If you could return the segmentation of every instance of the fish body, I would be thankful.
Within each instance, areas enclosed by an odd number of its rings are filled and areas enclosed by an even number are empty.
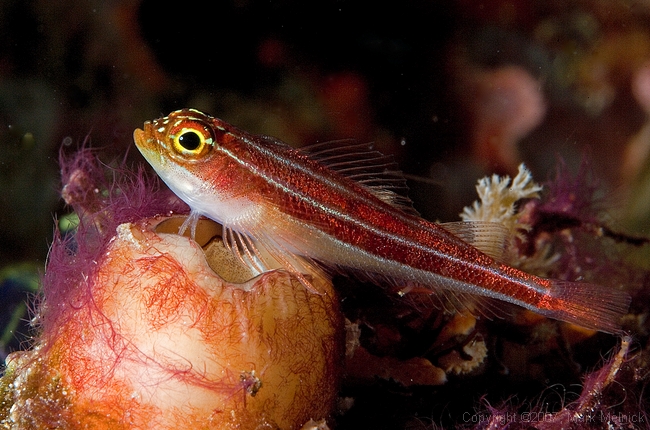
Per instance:
[[[199,216],[205,216],[223,224],[230,247],[256,269],[264,271],[264,262],[257,249],[261,246],[309,286],[309,281],[305,274],[319,266],[348,268],[398,284],[424,286],[457,302],[471,298],[490,297],[513,303],[547,316],[605,332],[618,332],[620,318],[627,310],[630,298],[624,292],[591,284],[553,280],[537,277],[504,264],[494,257],[472,245],[482,240],[489,245],[499,235],[489,223],[454,223],[448,227],[422,219],[388,188],[391,181],[399,183],[399,178],[384,157],[353,144],[350,150],[322,145],[310,154],[291,147],[273,138],[253,135],[193,109],[184,109],[150,122],[134,132],[134,140],[139,150],[173,192],[190,206],[191,214],[183,228],[192,228]]]

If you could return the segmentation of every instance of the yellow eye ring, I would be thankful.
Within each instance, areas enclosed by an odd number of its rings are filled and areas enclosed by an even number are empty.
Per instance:
[[[198,130],[194,128],[183,128],[174,134],[173,141],[174,148],[179,154],[186,155],[202,155],[213,143],[211,136],[204,130]]]

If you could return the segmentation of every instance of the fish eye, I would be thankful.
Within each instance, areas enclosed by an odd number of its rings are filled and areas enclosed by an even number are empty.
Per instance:
[[[193,131],[186,131],[178,137],[178,144],[183,148],[188,151],[194,151],[198,148],[203,144],[203,138],[197,132]]]
[[[173,147],[179,154],[183,155],[198,156],[202,155],[212,147],[214,141],[210,132],[205,127],[197,127],[195,124],[188,127],[183,127],[175,133],[173,135]]]

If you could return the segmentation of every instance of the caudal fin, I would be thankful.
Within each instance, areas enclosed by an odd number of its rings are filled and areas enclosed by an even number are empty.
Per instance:
[[[615,334],[621,332],[621,317],[627,313],[630,304],[631,298],[627,293],[613,288],[589,283],[561,281],[553,281],[551,288],[551,299],[549,308],[539,310],[540,314],[556,319],[603,332]]]

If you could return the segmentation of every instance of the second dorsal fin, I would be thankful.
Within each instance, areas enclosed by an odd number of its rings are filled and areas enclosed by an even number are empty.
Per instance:
[[[440,224],[442,227],[462,240],[477,248],[482,252],[499,261],[506,261],[508,246],[512,238],[507,227],[501,223],[485,221],[460,221]]]
[[[408,190],[405,178],[393,158],[375,150],[372,143],[357,143],[352,140],[340,140],[319,143],[300,148],[304,152],[312,158],[330,169],[362,185],[381,200],[407,213],[419,215],[412,205],[412,201],[405,195]]]

